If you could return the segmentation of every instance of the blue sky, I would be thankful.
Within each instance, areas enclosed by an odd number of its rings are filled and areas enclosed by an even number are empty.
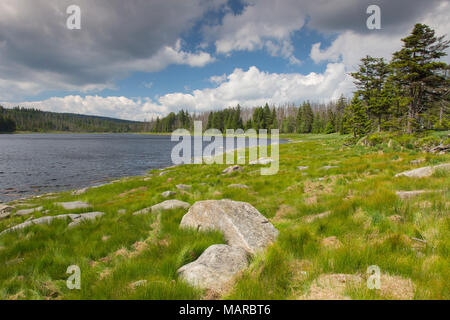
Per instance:
[[[439,35],[450,32],[448,18],[450,11],[449,1],[441,0],[420,1],[416,0],[365,0],[327,1],[287,0],[276,1],[262,0],[152,0],[147,2],[111,0],[3,0],[0,4],[0,104],[9,107],[19,105],[52,111],[91,114],[138,120],[147,119],[184,109],[194,113],[241,104],[249,107],[265,104],[300,103],[305,100],[324,102],[337,98],[342,94],[349,96],[354,88],[348,73],[354,70],[360,59],[367,54],[387,58],[401,46],[400,38],[407,35],[415,23],[422,22],[431,25]],[[67,6],[76,4],[81,10],[81,30],[70,30],[66,28]],[[380,9],[381,30],[369,30],[365,22],[370,15],[366,11],[370,4],[377,4]]]

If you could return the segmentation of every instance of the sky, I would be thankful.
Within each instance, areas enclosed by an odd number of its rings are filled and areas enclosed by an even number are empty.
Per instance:
[[[0,0],[0,104],[6,107],[23,106],[49,111],[88,114],[143,121],[184,109],[193,113],[219,109],[238,105],[249,107],[270,104],[300,103],[304,101],[326,102],[337,98],[342,94],[350,96],[355,87],[348,73],[354,71],[362,57],[368,55],[390,59],[392,53],[401,48],[401,39],[410,33],[415,23],[424,23],[432,27],[439,36],[450,32],[450,1],[444,0],[212,0]],[[381,29],[368,29],[366,21],[371,15],[366,9],[372,4],[380,7]],[[67,7],[77,5],[80,9],[80,29],[69,29]],[[443,61],[450,63],[448,55]]]

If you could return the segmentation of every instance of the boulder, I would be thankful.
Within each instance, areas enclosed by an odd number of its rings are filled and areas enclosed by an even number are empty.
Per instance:
[[[80,201],[76,201],[72,202],[60,202],[55,204],[61,206],[65,209],[68,210],[83,209],[91,207],[91,206],[89,203]]]
[[[205,289],[209,289],[219,291],[239,272],[246,268],[248,265],[248,254],[244,249],[237,247],[233,247],[222,244],[217,245],[212,245],[203,252],[197,260],[181,267],[177,272],[180,277],[193,286]]]
[[[235,247],[240,247],[252,254],[263,250],[270,244],[275,241],[278,235],[278,231],[258,210],[248,203],[229,200],[209,200],[196,202],[182,219],[180,226],[185,227],[193,228],[201,231],[206,230],[218,230],[224,233],[225,238],[229,245]]]
[[[444,164],[433,166],[429,166],[415,169],[403,172],[395,175],[395,177],[399,177],[404,176],[408,177],[417,178],[429,177],[437,170],[449,170],[450,168],[450,163],[446,163]]]
[[[17,216],[26,216],[31,214],[35,212],[38,212],[43,210],[43,208],[41,205],[40,207],[28,209],[25,209],[17,211],[14,215]]]
[[[167,200],[165,201],[148,208],[143,209],[132,214],[134,215],[138,215],[147,214],[153,212],[161,211],[170,210],[181,208],[187,209],[191,206],[190,205],[189,203],[173,199],[175,200]]]
[[[71,195],[81,195],[87,192],[90,188],[88,187],[80,189],[79,189],[72,192]]]
[[[234,165],[229,167],[224,170],[223,170],[222,174],[229,174],[233,172],[240,171],[244,170],[243,169],[242,167],[238,165]]]
[[[90,213],[86,213],[77,215],[72,215],[71,218],[73,221],[67,226],[70,228],[72,228],[79,225],[84,221],[90,221],[94,220],[98,217],[100,217],[104,215],[104,213],[102,212],[88,212]]]
[[[168,197],[176,195],[176,192],[172,191],[166,191],[161,194],[164,198],[168,198]]]

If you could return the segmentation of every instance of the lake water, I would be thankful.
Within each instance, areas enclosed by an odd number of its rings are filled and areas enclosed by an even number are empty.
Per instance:
[[[50,192],[75,189],[92,185],[100,184],[115,178],[130,176],[142,175],[151,169],[167,167],[172,165],[171,156],[172,148],[179,142],[172,142],[170,136],[123,134],[4,134],[0,136],[0,201],[5,202],[24,197]],[[280,143],[287,142],[280,139]],[[210,143],[205,141],[204,145]]]

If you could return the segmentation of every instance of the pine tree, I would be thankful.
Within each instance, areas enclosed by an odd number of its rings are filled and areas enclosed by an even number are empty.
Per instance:
[[[360,137],[366,134],[370,131],[371,122],[367,116],[366,109],[363,104],[360,98],[358,93],[355,93],[354,97],[351,102],[348,108],[350,114],[347,120],[347,124],[349,125],[352,130],[353,134],[355,138]]]
[[[446,80],[444,71],[447,67],[446,63],[439,61],[442,57],[446,56],[445,50],[449,47],[450,41],[443,39],[446,36],[436,37],[434,30],[423,24],[416,24],[411,34],[407,37],[402,39],[403,45],[401,50],[394,53],[391,65],[394,71],[393,80],[400,89],[403,96],[409,98],[407,114],[407,133],[415,132],[420,126],[421,115],[427,111],[436,102],[442,100],[447,88],[448,95],[448,77]]]

